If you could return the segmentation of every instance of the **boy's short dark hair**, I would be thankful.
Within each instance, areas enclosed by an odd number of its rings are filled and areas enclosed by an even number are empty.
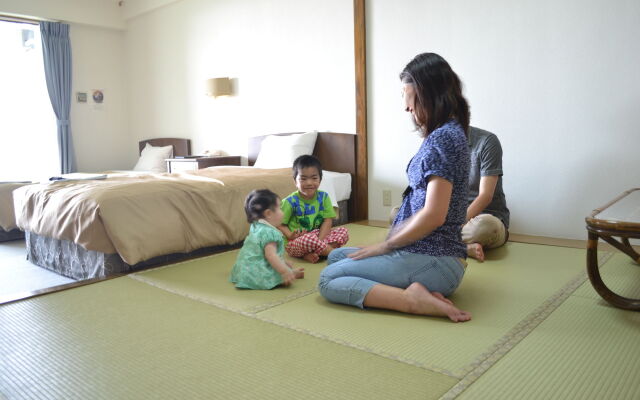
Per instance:
[[[322,167],[320,161],[315,157],[311,155],[301,155],[294,160],[292,171],[293,173],[293,178],[296,179],[298,175],[300,170],[310,167],[314,167],[318,170],[319,178],[322,179]]]

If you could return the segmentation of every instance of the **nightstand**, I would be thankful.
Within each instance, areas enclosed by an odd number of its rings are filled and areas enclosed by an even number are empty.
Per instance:
[[[180,158],[166,159],[168,173],[190,170],[195,170],[215,166],[229,165],[234,166],[241,166],[241,156],[220,156],[208,157],[202,156],[204,157],[190,158]]]

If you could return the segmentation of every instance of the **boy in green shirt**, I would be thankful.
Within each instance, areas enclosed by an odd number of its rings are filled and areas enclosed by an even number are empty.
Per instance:
[[[279,228],[288,241],[285,249],[290,256],[304,259],[309,262],[314,263],[318,262],[320,256],[327,256],[333,249],[343,246],[348,240],[348,233],[346,228],[342,227],[332,228],[332,220],[336,215],[329,197],[326,192],[318,190],[322,177],[322,168],[318,159],[310,155],[302,155],[295,160],[293,166],[293,177],[298,190],[287,197],[282,201],[281,206],[284,216]]]

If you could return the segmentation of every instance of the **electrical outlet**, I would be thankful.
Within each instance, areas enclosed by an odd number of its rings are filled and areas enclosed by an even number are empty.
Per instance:
[[[383,190],[383,206],[391,206],[391,190]]]

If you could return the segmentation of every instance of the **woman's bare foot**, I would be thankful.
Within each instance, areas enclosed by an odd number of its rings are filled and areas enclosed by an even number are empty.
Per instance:
[[[471,244],[467,244],[467,255],[470,257],[482,262],[484,261],[485,257],[482,245],[478,243],[469,243]]]
[[[405,289],[404,293],[410,305],[408,312],[415,314],[447,317],[455,322],[464,322],[471,319],[471,314],[460,310],[453,305],[446,302],[435,296],[430,292],[420,283],[415,282]]]
[[[296,279],[303,279],[304,277],[304,268],[293,268],[292,271]]]
[[[319,260],[319,255],[315,253],[309,253],[305,255],[304,254],[303,259],[311,263],[317,263]]]
[[[445,296],[438,292],[434,292],[436,291],[430,293],[437,298],[449,304],[453,305],[453,302],[445,297]]]

